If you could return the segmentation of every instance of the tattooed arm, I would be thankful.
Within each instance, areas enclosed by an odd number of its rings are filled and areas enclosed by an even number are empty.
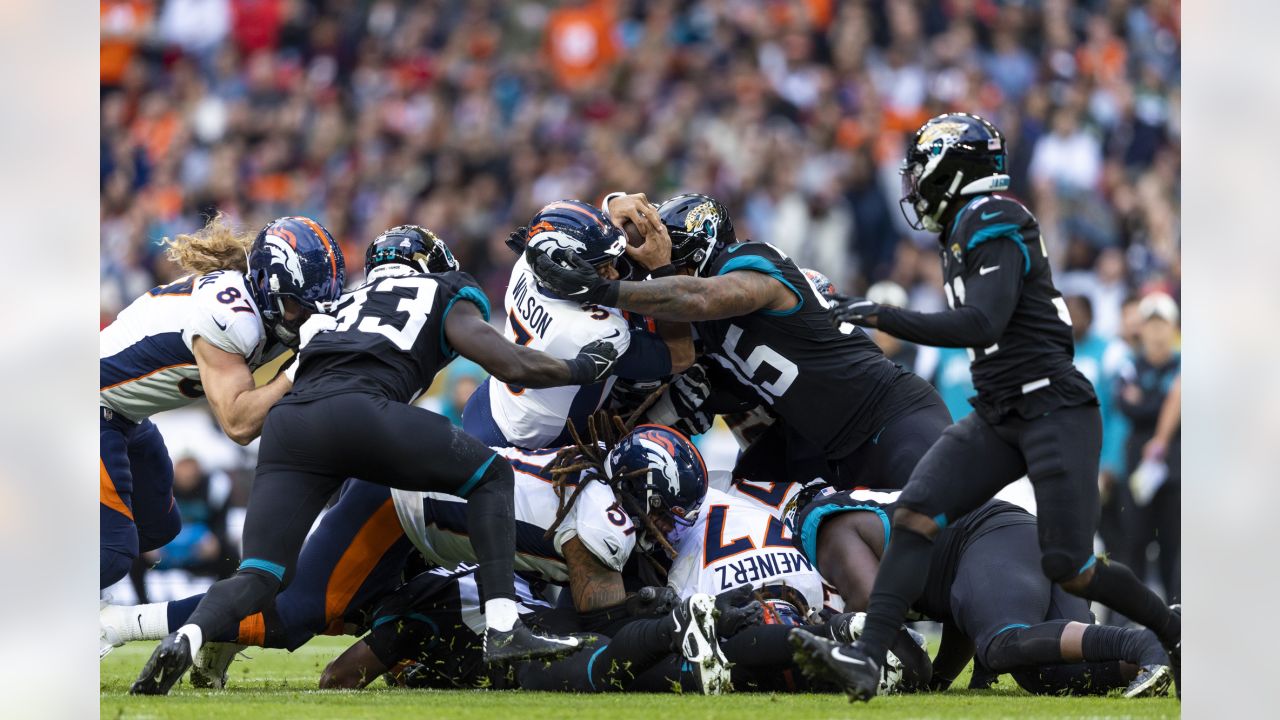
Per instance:
[[[574,537],[563,544],[562,551],[566,562],[569,578],[569,583],[575,608],[580,613],[618,605],[626,601],[626,592],[621,574],[608,568],[595,557],[578,537]]]
[[[744,269],[709,278],[677,275],[638,282],[623,282],[619,284],[618,308],[636,312],[660,320],[685,321],[704,321],[742,316],[761,309],[784,311],[794,307],[798,302],[796,296],[779,281],[765,274]]]

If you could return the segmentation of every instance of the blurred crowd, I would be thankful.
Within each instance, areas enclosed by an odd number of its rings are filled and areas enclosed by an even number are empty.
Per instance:
[[[538,3],[531,0],[102,0],[101,5],[101,312],[104,325],[131,299],[176,274],[156,241],[197,227],[217,209],[250,229],[284,213],[319,218],[343,244],[352,279],[359,279],[364,244],[385,227],[408,221],[435,229],[492,297],[501,297],[513,257],[502,241],[546,202],[569,197],[595,201],[611,190],[645,191],[653,200],[689,190],[713,194],[734,211],[739,237],[771,241],[805,266],[822,270],[844,293],[896,287],[902,303],[926,311],[943,306],[935,238],[909,230],[898,209],[898,167],[908,135],[924,120],[947,110],[966,110],[991,119],[1007,136],[1013,192],[1040,217],[1060,287],[1090,319],[1080,341],[1111,351],[1107,382],[1144,356],[1137,302],[1153,292],[1180,300],[1180,9],[1178,0],[565,0]],[[917,358],[926,377],[967,381],[967,357],[930,351]],[[1112,473],[1120,487],[1139,461],[1118,450]],[[1109,431],[1124,448],[1127,418],[1118,410]]]

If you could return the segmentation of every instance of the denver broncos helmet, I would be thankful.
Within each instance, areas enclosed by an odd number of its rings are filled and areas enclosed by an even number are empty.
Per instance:
[[[366,275],[374,268],[387,263],[401,263],[425,273],[439,273],[459,270],[460,265],[444,241],[429,229],[414,225],[400,225],[386,230],[371,242],[365,252],[365,269]]]
[[[624,253],[627,243],[625,234],[611,222],[601,210],[589,204],[575,200],[560,200],[544,206],[531,220],[527,230],[525,247],[548,255],[557,250],[567,250],[596,267],[607,263],[612,264]],[[534,276],[542,284],[535,268]]]
[[[672,264],[678,267],[693,268],[699,275],[711,259],[724,247],[737,242],[736,234],[727,208],[715,199],[703,194],[684,194],[666,200],[658,207],[658,213],[670,236],[672,243]]]
[[[956,197],[974,195],[1008,189],[1011,178],[1006,174],[1006,149],[1003,136],[994,125],[980,117],[966,113],[948,113],[932,118],[920,127],[913,136],[901,169],[902,191],[900,207],[908,223],[915,229],[938,233],[943,229],[941,218]],[[914,221],[907,213],[908,205],[915,213]]]
[[[292,298],[306,310],[315,311],[339,298],[345,283],[345,263],[340,247],[326,228],[311,218],[291,216],[276,219],[263,227],[255,238],[249,251],[247,284],[267,326],[285,346],[296,348],[298,343],[297,329],[305,317],[291,321],[285,320],[284,297]]]
[[[620,441],[606,458],[605,469],[609,478],[616,482],[617,490],[635,501],[630,513],[637,507],[670,519],[673,529],[665,535],[673,545],[693,526],[708,489],[709,481],[704,462],[697,448],[679,432],[666,426],[646,424],[638,426]],[[645,527],[641,518],[631,517],[637,528]]]

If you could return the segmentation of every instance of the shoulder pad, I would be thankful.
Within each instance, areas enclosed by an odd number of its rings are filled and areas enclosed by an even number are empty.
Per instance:
[[[234,271],[219,271],[196,278],[192,292],[192,314],[184,334],[189,345],[197,337],[202,337],[220,350],[250,358],[259,350],[265,336],[258,309],[250,297],[243,275]]]
[[[582,492],[569,515],[558,530],[554,539],[554,546],[557,552],[563,553],[563,544],[574,537],[578,537],[593,555],[605,566],[620,572],[629,558],[635,546],[635,529],[629,517],[617,505],[611,489],[602,483],[592,481]]]

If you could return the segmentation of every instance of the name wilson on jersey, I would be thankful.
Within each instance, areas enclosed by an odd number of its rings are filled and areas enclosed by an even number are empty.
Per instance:
[[[535,333],[540,337],[545,337],[548,329],[553,320],[552,316],[544,309],[530,293],[529,275],[521,274],[513,291],[513,297],[515,309],[526,324],[527,329]]]

